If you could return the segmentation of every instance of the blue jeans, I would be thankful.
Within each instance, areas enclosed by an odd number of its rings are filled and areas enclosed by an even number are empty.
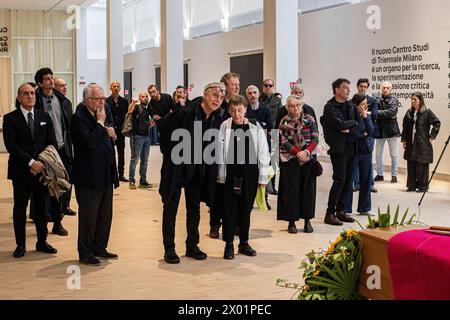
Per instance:
[[[371,198],[370,173],[372,166],[372,154],[366,154],[364,155],[357,155],[355,159],[355,166],[357,165],[359,168],[360,186],[357,212],[362,213],[366,212],[371,211]],[[345,213],[352,213],[353,192],[346,193],[345,206]]]
[[[355,164],[353,175],[354,188],[358,190],[360,189],[360,179],[359,168],[359,164],[357,161]],[[371,160],[370,177],[370,181],[371,191],[373,190],[375,185],[373,171],[373,163]],[[371,156],[372,158],[372,153]]]
[[[130,182],[135,183],[135,174],[137,162],[138,162],[140,158],[140,172],[139,170],[140,178],[140,184],[147,182],[147,178],[146,177],[147,173],[148,161],[150,150],[150,136],[140,136],[136,135],[131,138],[131,158],[129,170],[129,178]]]
[[[376,154],[377,176],[383,176],[383,152],[386,141],[388,142],[389,149],[391,160],[391,173],[392,177],[397,177],[398,173],[398,159],[397,148],[398,140],[397,136],[392,138],[384,139],[376,139]]]
[[[150,143],[151,145],[155,145],[159,144],[158,129],[156,125],[151,128],[150,129]]]

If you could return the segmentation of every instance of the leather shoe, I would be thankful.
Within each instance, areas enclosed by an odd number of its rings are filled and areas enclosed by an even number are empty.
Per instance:
[[[298,232],[297,228],[295,224],[296,223],[289,223],[288,229],[288,233],[293,234],[297,234]]]
[[[257,255],[256,251],[247,243],[242,243],[244,244],[239,244],[239,247],[238,252],[241,254],[252,257]]]
[[[225,247],[224,254],[224,259],[229,260],[233,260],[235,258],[234,251],[234,247],[232,243],[228,244],[228,242]]]
[[[350,223],[354,223],[355,221],[355,219],[351,217],[347,214],[344,212],[341,211],[337,213],[336,216],[340,221]]]
[[[417,189],[417,193],[423,193],[428,191],[428,188],[424,188],[422,187]]]
[[[219,239],[220,235],[219,232],[219,228],[221,227],[217,226],[211,226],[209,234],[209,237],[213,239]]]
[[[270,210],[271,212],[272,208],[268,201],[266,201],[266,206],[269,212]]]
[[[25,246],[19,245],[18,245],[15,250],[13,254],[14,257],[16,258],[20,258],[24,256],[26,252],[26,250]]]
[[[398,181],[396,176],[392,176],[391,181],[392,184],[399,182]]]
[[[165,252],[164,256],[164,260],[169,264],[178,264],[180,263],[180,259],[174,250],[166,252]]]
[[[99,258],[108,259],[112,259],[110,260],[117,259],[118,259],[118,255],[113,253],[111,253],[105,250],[104,252],[100,253],[96,253],[95,256]]]
[[[378,193],[378,189],[374,187],[372,187],[371,190],[372,193]]]
[[[207,259],[207,254],[201,251],[198,246],[193,246],[195,247],[187,248],[186,253],[186,257],[195,258],[193,259],[199,260],[203,260]]]
[[[53,248],[51,245],[46,242],[41,243],[37,242],[36,245],[36,251],[41,252],[43,252],[49,254],[55,254],[57,253],[57,249]]]
[[[380,182],[384,181],[384,177],[383,176],[379,176],[377,175],[374,179],[375,182]]]
[[[335,215],[336,214],[328,214],[328,212],[325,216],[324,223],[330,225],[337,226],[341,226],[343,225],[342,221],[338,219]]]
[[[68,232],[61,224],[60,226],[55,228],[55,226],[52,230],[52,233],[59,236],[68,236]]]
[[[119,181],[124,182],[128,182],[130,181],[123,176],[121,176],[120,178],[119,176]]]
[[[93,257],[84,257],[79,259],[79,263],[91,266],[100,266],[101,264],[101,263],[97,258]]]
[[[416,192],[416,189],[415,188],[409,187],[407,190],[407,192]]]
[[[70,208],[67,208],[65,212],[64,213],[65,215],[70,216],[76,216],[77,214],[78,213]]]
[[[312,226],[310,222],[310,220],[305,220],[304,231],[306,233],[313,233],[313,231],[314,231]]]

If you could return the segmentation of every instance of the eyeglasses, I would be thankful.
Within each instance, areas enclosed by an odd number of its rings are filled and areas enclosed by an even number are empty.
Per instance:
[[[272,88],[275,86],[272,84],[264,84],[264,87],[268,88]]]
[[[107,99],[104,97],[101,97],[97,98],[88,98],[88,99],[96,101],[97,102],[104,101]]]

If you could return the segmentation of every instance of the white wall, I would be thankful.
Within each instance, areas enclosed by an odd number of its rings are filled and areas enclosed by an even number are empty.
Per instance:
[[[361,77],[371,78],[374,74],[372,68],[380,65],[372,65],[372,49],[389,48],[429,43],[431,48],[427,53],[423,53],[423,63],[439,63],[440,71],[424,71],[425,81],[430,84],[435,97],[426,99],[426,103],[442,121],[441,132],[434,146],[436,161],[450,132],[450,128],[447,124],[450,119],[449,98],[449,47],[450,21],[447,16],[450,11],[450,2],[445,0],[424,1],[420,0],[377,0],[355,5],[347,6],[301,15],[299,24],[300,54],[300,76],[303,80],[306,93],[305,100],[314,106],[318,115],[322,114],[324,104],[332,95],[331,82],[340,77],[345,77],[352,81],[352,94],[356,93],[356,80]],[[377,5],[381,10],[381,29],[373,31],[366,26],[369,16],[366,12],[369,5]],[[448,150],[439,167],[438,173],[450,174],[450,153]],[[410,106],[410,99],[399,99],[403,106],[398,115],[400,129],[405,112]],[[407,163],[403,160],[403,149],[399,144],[398,152],[400,161],[399,166],[405,168]],[[390,165],[387,146],[384,153],[384,165]],[[410,90],[396,90],[401,93],[410,93],[423,90]],[[372,81],[371,85],[377,85],[380,81]],[[397,63],[391,63],[384,66],[393,66]],[[401,81],[412,84],[416,81]],[[412,63],[401,63],[406,66]],[[375,88],[375,92],[381,91]]]
[[[99,83],[105,90],[105,95],[109,94],[107,79],[106,40],[106,14],[105,9],[92,7],[87,9],[81,9],[81,28],[76,31],[76,43],[77,67],[76,74],[77,100],[75,104],[81,101],[84,87],[91,82]]]
[[[263,29],[261,25],[249,27],[235,30],[231,32],[217,34],[188,41],[185,41],[184,54],[185,61],[189,59],[189,83],[194,85],[194,89],[190,95],[191,98],[201,95],[204,86],[210,82],[217,81],[227,72],[230,70],[230,58],[229,53],[234,53],[240,51],[258,49],[262,49],[263,43]],[[133,96],[137,96],[139,92],[146,89],[148,85],[155,82],[155,64],[160,64],[160,48],[151,48],[151,49],[124,55],[124,69],[133,69]]]

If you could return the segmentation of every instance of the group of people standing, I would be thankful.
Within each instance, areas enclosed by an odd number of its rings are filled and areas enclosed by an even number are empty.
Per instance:
[[[157,133],[163,159],[159,191],[163,204],[162,232],[166,263],[176,264],[181,261],[175,250],[175,225],[182,188],[186,201],[186,256],[199,260],[206,260],[208,255],[199,248],[200,203],[204,202],[210,210],[210,238],[218,239],[222,228],[222,238],[225,243],[224,259],[234,259],[234,236],[239,235],[238,253],[255,257],[256,251],[249,244],[251,215],[258,188],[266,190],[266,205],[271,209],[267,193],[277,195],[277,219],[288,222],[288,233],[298,233],[296,222],[303,218],[305,234],[314,232],[311,221],[315,216],[317,180],[323,169],[318,159],[319,129],[314,108],[304,102],[304,90],[301,84],[294,84],[284,106],[276,94],[274,80],[264,79],[261,95],[258,86],[252,85],[245,89],[245,97],[240,95],[240,76],[235,73],[226,73],[220,81],[206,85],[201,97],[189,101],[186,89],[180,85],[172,95],[161,93],[157,85],[151,85],[130,103],[120,95],[120,82],[114,81],[110,84],[111,95],[107,98],[102,87],[92,83],[83,90],[83,101],[73,113],[70,101],[61,93],[55,90],[55,80],[51,69],[43,68],[36,73],[37,91],[28,82],[18,88],[16,110],[4,116],[4,140],[9,153],[8,178],[13,181],[14,193],[13,213],[17,247],[13,255],[18,259],[25,255],[25,225],[28,200],[32,197],[38,238],[36,250],[52,254],[58,251],[47,243],[47,222],[51,216],[54,224],[53,233],[67,235],[60,218],[65,214],[76,214],[70,207],[70,189],[60,197],[50,197],[41,179],[47,168],[39,156],[51,146],[57,151],[56,162],[60,162],[74,187],[78,206],[78,250],[80,262],[89,265],[100,265],[98,258],[117,259],[118,255],[107,251],[113,212],[113,190],[119,186],[119,181],[127,182],[132,190],[137,189],[135,175],[137,164],[140,160],[139,188],[153,188],[146,178],[152,133]],[[348,214],[352,212],[353,191],[359,190],[358,213],[365,215],[371,214],[371,192],[377,192],[374,182],[383,180],[382,151],[385,141],[389,143],[392,160],[392,183],[397,182],[396,140],[400,135],[397,118],[399,103],[391,94],[392,85],[383,82],[381,96],[374,98],[367,95],[368,79],[357,80],[358,93],[350,100],[350,81],[339,79],[332,83],[333,97],[325,105],[321,121],[333,168],[333,182],[329,195],[324,223],[337,226],[356,221]],[[429,165],[433,160],[432,142],[438,134],[440,123],[431,110],[426,107],[422,94],[414,93],[403,123],[402,140],[408,165],[408,191],[427,190]],[[185,130],[191,137],[189,150],[180,150],[174,134],[179,129]],[[128,180],[125,176],[125,136],[130,136],[131,156]],[[270,178],[270,166],[276,167],[280,163],[279,189],[276,188],[276,177]],[[372,156],[376,140],[377,150],[377,177],[373,177]],[[215,162],[209,162],[203,155],[212,149]],[[218,134],[207,135],[212,130]],[[200,127],[201,135],[195,134]],[[116,164],[115,148],[118,155]]]

